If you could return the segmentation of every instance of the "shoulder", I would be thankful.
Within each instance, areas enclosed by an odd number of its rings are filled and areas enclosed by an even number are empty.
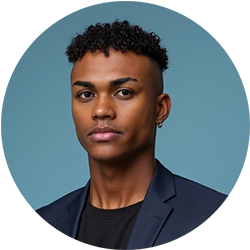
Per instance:
[[[74,226],[74,221],[70,220],[71,217],[72,220],[72,217],[76,216],[76,212],[82,213],[81,212],[82,210],[86,200],[88,196],[89,188],[89,182],[87,182],[87,184],[82,188],[76,190],[68,194],[48,205],[41,208],[35,211],[40,215],[40,216],[52,226],[56,228],[58,228],[59,224],[62,220],[64,218],[69,218],[66,224],[68,225],[64,228],[61,229],[66,230],[65,228],[69,228],[71,222],[71,227]],[[70,217],[69,214],[73,215]]]
[[[182,211],[181,214],[187,214],[188,217],[192,218],[193,216],[200,219],[205,220],[209,217],[220,207],[227,197],[228,196],[215,190],[188,179],[182,177],[174,174],[174,179],[175,185],[176,195],[171,202],[175,208]]]
[[[216,211],[224,201],[227,197],[227,196],[217,191],[193,181],[172,173],[172,172],[167,169],[158,161],[158,167],[156,171],[155,175],[149,188],[150,193],[157,197],[169,205],[175,210],[174,214],[179,215],[180,217],[184,216],[188,218],[195,217],[199,215],[204,218],[208,218],[212,213]]]
[[[165,189],[166,194],[171,189],[171,195],[165,195],[164,203],[167,205],[167,209],[171,208],[171,212],[158,237],[156,244],[162,244],[176,239],[188,233],[197,227],[205,221],[220,207],[227,197],[228,196],[217,191],[193,181],[172,173],[168,169],[161,167],[155,186],[157,193]],[[163,198],[162,193],[160,198]]]
[[[60,214],[66,213],[67,211],[67,205],[69,204],[83,192],[83,191],[85,187],[84,187],[73,191],[67,194],[51,203],[36,210],[36,214],[38,217],[50,215],[58,216]]]
[[[203,194],[209,195],[222,197],[223,196],[227,196],[227,195],[217,191],[215,189],[211,188],[199,183],[179,175],[173,174],[175,181],[175,185],[177,189],[185,189],[186,192],[195,193],[193,194],[200,195],[205,195]]]

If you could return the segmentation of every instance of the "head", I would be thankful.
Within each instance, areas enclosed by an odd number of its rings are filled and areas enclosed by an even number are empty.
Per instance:
[[[152,32],[145,32],[138,26],[132,26],[127,21],[121,22],[116,21],[112,24],[98,24],[87,28],[83,34],[78,34],[67,48],[66,53],[70,62],[74,64],[71,75],[72,95],[72,112],[78,138],[81,144],[92,158],[102,161],[114,161],[123,160],[150,151],[154,151],[156,130],[156,125],[164,121],[168,116],[171,104],[169,96],[163,93],[163,83],[162,72],[167,69],[168,59],[165,48],[160,47],[160,38]]]

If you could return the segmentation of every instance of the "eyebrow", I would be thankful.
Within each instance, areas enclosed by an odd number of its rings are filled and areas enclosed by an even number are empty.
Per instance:
[[[124,77],[126,78],[122,78],[116,79],[110,82],[111,85],[118,85],[123,84],[129,81],[139,81],[137,79],[129,77]]]
[[[124,77],[126,78],[119,78],[111,81],[110,83],[111,87],[113,85],[120,85],[124,84],[129,81],[136,81],[134,82],[138,81],[137,79],[129,77]],[[80,86],[89,88],[93,88],[95,87],[94,84],[88,81],[77,81],[75,82],[74,82],[72,86]]]
[[[72,86],[79,86],[91,88],[94,88],[94,84],[90,83],[92,82],[84,81],[78,81],[74,82]]]

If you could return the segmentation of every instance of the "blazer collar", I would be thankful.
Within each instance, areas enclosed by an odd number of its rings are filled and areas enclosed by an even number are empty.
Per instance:
[[[126,249],[138,249],[151,247],[153,246],[162,227],[170,214],[173,208],[164,202],[171,198],[175,196],[175,191],[174,178],[173,174],[164,167],[162,165],[158,160],[157,162],[157,168],[153,178],[151,182],[139,212]]]
[[[156,171],[151,182],[149,187],[147,193],[150,193],[155,196],[159,199],[164,202],[173,197],[174,195],[175,197],[175,190],[174,175],[167,169],[157,160],[157,166]]]

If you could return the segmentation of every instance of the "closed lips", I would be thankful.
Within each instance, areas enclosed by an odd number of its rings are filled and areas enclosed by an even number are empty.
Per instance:
[[[94,128],[89,134],[90,135],[98,133],[116,133],[120,134],[118,133],[121,133],[112,128],[108,127],[96,127],[98,128]]]

